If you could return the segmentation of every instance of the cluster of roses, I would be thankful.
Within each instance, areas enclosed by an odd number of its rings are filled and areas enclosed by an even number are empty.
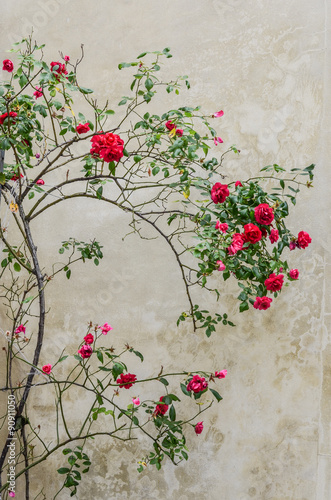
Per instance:
[[[5,120],[6,119],[11,118],[15,118],[17,117],[17,113],[15,112],[9,112],[9,115],[7,112],[1,115],[0,116],[0,124],[3,125]],[[15,123],[14,119],[12,123],[15,124]]]
[[[180,137],[183,135],[183,129],[176,128],[176,125],[170,120],[165,123],[166,128],[171,132],[174,130],[176,132],[173,132],[174,134]]]
[[[264,237],[268,235],[266,227],[259,227],[255,224],[249,223],[244,226],[244,233],[234,233],[232,236],[232,241],[230,245],[227,249],[229,255],[234,255],[240,250],[248,248],[249,245],[257,243]],[[262,203],[254,208],[254,216],[257,223],[261,226],[270,226],[274,219],[274,215],[273,208],[266,203]],[[230,194],[227,184],[216,183],[211,190],[211,195],[212,201],[216,204],[223,203]],[[277,275],[273,273],[264,282],[265,286],[268,291],[275,292],[280,291],[283,285],[284,274]],[[297,248],[306,248],[312,240],[308,233],[304,231],[300,231],[297,238],[289,243],[290,250]],[[271,306],[272,299],[268,297],[264,296],[262,297],[257,297],[253,305],[255,309],[263,310],[267,309]],[[278,241],[279,237],[278,229],[270,228],[269,238],[272,244]],[[228,231],[228,224],[217,221],[215,228],[224,233]],[[289,277],[293,280],[298,279],[300,272],[296,269],[289,270]],[[223,271],[227,268],[222,261],[218,259],[217,263],[219,271]],[[241,181],[236,181],[235,186],[242,186]]]
[[[91,140],[92,146],[90,153],[94,156],[102,158],[105,162],[109,163],[114,161],[118,162],[123,156],[124,146],[124,142],[118,135],[111,133],[104,133],[106,134],[94,135]]]
[[[93,349],[91,345],[94,341],[94,337],[93,334],[89,333],[84,338],[84,342],[85,342],[78,351],[78,354],[84,359],[88,358],[92,355],[93,351]],[[109,331],[113,329],[107,322],[103,325],[98,327],[103,335],[106,335]]]

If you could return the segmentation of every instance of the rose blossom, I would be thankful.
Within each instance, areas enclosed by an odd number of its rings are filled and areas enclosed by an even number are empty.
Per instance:
[[[180,137],[183,135],[183,129],[176,129],[176,135]]]
[[[215,371],[215,375],[214,375],[215,377],[220,379],[225,378],[227,374],[227,370],[225,369],[221,371]]]
[[[90,129],[89,123],[84,123],[86,124],[78,124],[76,128],[77,133],[80,134],[87,133]]]
[[[68,74],[68,70],[67,72],[65,64],[58,62],[51,62],[50,65],[51,72],[54,74],[57,73],[57,75],[55,75],[57,79],[58,81],[59,79],[59,75],[66,75]]]
[[[270,241],[272,244],[278,241],[279,237],[279,233],[277,229],[272,229],[269,236]]]
[[[245,238],[243,234],[239,233],[234,233],[232,236],[232,242],[230,246],[227,249],[230,255],[234,255],[235,254],[243,248],[243,245],[245,241]]]
[[[254,244],[261,240],[262,236],[262,233],[260,229],[255,225],[251,223],[244,225],[244,235],[247,241],[253,244]]]
[[[125,389],[129,389],[135,382],[137,379],[136,375],[128,373],[126,374],[121,374],[119,378],[116,381],[119,385],[120,388],[124,387]]]
[[[294,250],[297,246],[296,242],[295,241],[291,241],[289,245],[289,247],[290,251]]]
[[[106,323],[102,326],[97,327],[101,329],[101,333],[104,335],[106,335],[110,330],[114,330],[113,329],[108,323]]]
[[[213,113],[212,117],[216,118],[221,117],[225,114],[224,113],[223,110],[220,110],[220,111]]]
[[[51,373],[52,365],[50,364],[46,364],[48,365],[44,365],[42,368],[42,371],[47,374],[50,374]]]
[[[205,390],[208,386],[208,384],[205,379],[204,377],[200,377],[199,375],[194,375],[192,379],[189,382],[187,386],[187,391],[193,391],[194,393],[198,393]]]
[[[25,334],[26,330],[26,327],[22,324],[20,324],[16,329],[14,333],[17,334],[21,333]]]
[[[38,153],[37,152],[35,156],[37,160],[38,159],[40,158],[40,154]]]
[[[238,186],[242,187],[242,185],[241,180],[240,182],[239,180],[235,182],[235,187],[239,187]]]
[[[214,137],[214,143],[217,147],[218,143],[223,143],[223,141],[221,137]]]
[[[264,283],[266,287],[267,290],[274,292],[281,290],[281,289],[283,285],[284,275],[282,274],[277,275],[273,273],[268,276],[270,277],[266,279]]]
[[[227,268],[226,267],[222,261],[221,260],[217,260],[216,264],[219,266],[218,271],[223,271]]]
[[[45,183],[43,179],[38,179],[36,182],[37,185],[44,185]]]
[[[289,271],[289,275],[291,279],[297,280],[299,277],[299,273],[298,269],[292,269]]]
[[[165,415],[165,414],[168,410],[169,406],[166,404],[157,404],[156,409],[155,407],[154,415],[156,416],[161,415]],[[163,399],[163,396],[161,396],[159,401],[162,403]]]
[[[256,299],[253,305],[253,306],[255,309],[264,310],[268,309],[270,307],[272,300],[272,299],[265,296],[261,297],[256,297]]]
[[[217,221],[215,227],[215,229],[220,229],[218,230],[224,233],[228,230],[228,226],[229,227],[227,223],[222,223],[219,221]]]
[[[198,435],[202,433],[203,429],[203,421],[199,422],[195,425],[195,433]]]
[[[169,120],[168,120],[165,125],[168,130],[170,131],[174,129],[175,128],[176,128],[175,124],[171,122],[173,121]]]
[[[70,57],[67,55],[65,55],[64,58],[65,61],[68,62],[70,61]]]
[[[81,349],[78,350],[78,354],[80,354],[83,359],[89,358],[92,355],[93,351],[92,347],[89,345],[84,345],[86,344],[82,345]]]
[[[8,119],[8,114],[7,112],[3,114],[0,117],[0,124],[2,125],[4,122],[7,117]],[[17,117],[17,113],[15,112],[10,112],[9,115],[9,117],[13,118]],[[13,123],[16,123],[14,120]]]
[[[268,205],[269,204],[264,203],[263,204],[259,204],[254,210],[255,216],[256,221],[260,224],[265,225],[270,225],[274,219],[274,217],[273,208]]]
[[[35,97],[37,99],[41,97],[42,97],[43,93],[42,92],[42,88],[40,87],[36,87],[36,89],[34,93],[33,94]]]
[[[10,60],[9,59],[5,59],[4,61],[3,59],[3,70],[10,72],[12,72],[14,68],[13,62]]]
[[[222,203],[225,201],[226,197],[230,194],[229,192],[228,185],[219,183],[215,183],[211,190],[211,196],[212,200],[215,204]]]
[[[88,334],[84,337],[84,340],[87,345],[88,344],[92,344],[94,341],[94,336],[90,333]]]
[[[135,398],[132,398],[132,400],[133,404],[137,406],[140,405],[140,401],[139,397]]]
[[[93,155],[98,156],[108,163],[115,161],[118,162],[123,156],[124,145],[124,141],[117,135],[110,132],[104,134],[96,135],[91,138],[92,146],[90,153]]]
[[[19,178],[19,176],[16,174],[14,174],[11,178],[10,180],[15,181],[17,181]],[[20,177],[21,178],[24,178],[23,174],[21,172]]]
[[[15,492],[11,491],[9,493],[10,498],[11,497],[15,497]]]
[[[311,242],[312,241],[310,236],[307,232],[303,231],[300,231],[298,235],[297,244],[299,248],[306,248]]]

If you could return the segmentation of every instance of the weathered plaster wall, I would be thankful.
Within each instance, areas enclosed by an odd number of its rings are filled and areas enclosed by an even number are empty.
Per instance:
[[[242,151],[240,158],[227,162],[229,175],[243,179],[273,161],[290,168],[318,163],[315,189],[303,192],[291,218],[292,231],[308,230],[314,242],[307,250],[291,254],[292,267],[300,268],[301,280],[277,300],[273,308],[265,312],[251,310],[236,319],[236,329],[222,329],[209,340],[187,328],[178,330],[174,325],[179,311],[186,308],[184,291],[172,257],[160,242],[139,241],[132,236],[124,245],[121,238],[126,232],[126,217],[102,206],[99,213],[79,214],[79,204],[71,204],[78,221],[68,234],[61,209],[48,214],[38,234],[47,253],[58,242],[71,235],[80,238],[92,233],[104,242],[107,258],[98,271],[81,267],[81,275],[64,290],[63,283],[55,284],[49,305],[49,352],[58,349],[59,343],[75,346],[87,320],[111,321],[117,337],[128,340],[146,354],[145,371],[156,373],[161,365],[172,367],[177,365],[228,368],[228,376],[222,386],[223,401],[205,419],[205,432],[201,437],[190,436],[190,458],[188,463],[175,469],[168,463],[160,473],[148,470],[140,476],[136,474],[135,459],[142,455],[138,443],[127,447],[107,444],[92,448],[93,467],[78,495],[78,499],[167,499],[188,500],[192,497],[209,500],[327,500],[331,498],[331,403],[331,345],[328,330],[331,315],[330,304],[330,176],[329,162],[331,113],[330,84],[330,10],[327,2],[300,0],[270,2],[259,0],[188,0],[174,1],[54,0],[2,0],[0,39],[3,57],[10,44],[29,32],[32,25],[37,39],[47,44],[46,54],[55,61],[59,49],[73,58],[79,55],[80,44],[84,42],[86,55],[81,72],[87,86],[97,89],[101,99],[107,97],[117,102],[129,77],[115,70],[119,62],[132,59],[144,50],[155,50],[170,46],[174,55],[168,65],[173,75],[188,73],[193,89],[179,99],[202,104],[209,113],[222,109],[226,112],[219,126],[225,145],[236,144]],[[36,492],[42,483],[48,500],[53,497],[55,489],[51,482],[54,467],[63,465],[58,455],[32,475],[32,487]],[[43,392],[35,396],[35,409],[44,423],[54,404]],[[231,289],[225,299],[232,315],[237,313]],[[173,100],[172,96],[163,102],[166,109]],[[80,413],[76,406],[72,411],[73,418]]]

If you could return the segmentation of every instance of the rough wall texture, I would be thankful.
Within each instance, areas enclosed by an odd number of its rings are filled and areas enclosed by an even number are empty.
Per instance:
[[[224,401],[212,410],[205,422],[206,434],[197,438],[191,435],[189,463],[174,469],[169,463],[160,473],[149,471],[137,476],[135,459],[142,455],[138,443],[127,447],[104,443],[92,447],[91,456],[94,466],[78,495],[79,499],[167,499],[246,500],[250,499],[297,500],[327,500],[331,498],[331,345],[328,329],[330,321],[330,197],[327,191],[330,185],[329,159],[331,114],[330,81],[331,16],[326,2],[301,0],[269,2],[258,0],[190,0],[153,2],[145,0],[101,0],[94,2],[87,0],[2,0],[1,30],[0,35],[3,58],[9,45],[29,33],[32,25],[37,41],[47,43],[46,53],[54,60],[60,50],[74,58],[79,55],[81,42],[85,44],[86,57],[81,72],[87,86],[97,89],[101,99],[107,97],[118,103],[128,76],[115,70],[119,62],[132,59],[144,50],[158,50],[170,45],[174,56],[168,64],[173,75],[188,73],[193,87],[186,101],[200,103],[209,113],[222,108],[225,112],[221,126],[223,141],[229,145],[235,143],[242,151],[240,158],[228,162],[227,167],[237,178],[246,178],[260,167],[275,162],[290,168],[318,163],[315,189],[302,193],[291,221],[293,231],[308,230],[314,243],[303,252],[291,255],[292,267],[300,267],[302,279],[276,301],[272,310],[261,312],[252,310],[236,319],[236,329],[221,330],[209,340],[186,329],[177,330],[174,324],[179,312],[186,308],[184,291],[171,256],[160,242],[137,241],[134,236],[123,244],[122,237],[126,232],[126,217],[102,207],[99,212],[77,217],[77,223],[69,231],[63,222],[64,211],[49,212],[38,234],[46,255],[57,242],[71,235],[80,238],[92,233],[104,243],[107,259],[99,273],[83,268],[78,280],[65,289],[61,283],[55,284],[49,304],[49,350],[58,348],[60,342],[74,346],[81,335],[81,327],[90,319],[110,320],[120,338],[129,339],[146,354],[146,370],[156,373],[161,365],[175,367],[179,360],[185,366],[229,368],[222,390]],[[33,474],[31,487],[37,492],[43,484],[47,499],[53,498],[55,487],[51,483],[55,467],[62,465],[60,454]],[[46,422],[54,402],[40,391],[33,401],[41,422]],[[225,299],[233,315],[238,311],[230,289]],[[77,405],[73,405],[72,418],[78,415]],[[72,204],[72,210],[79,212],[79,204]]]

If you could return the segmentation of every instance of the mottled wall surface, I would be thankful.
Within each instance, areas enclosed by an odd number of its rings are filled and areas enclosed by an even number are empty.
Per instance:
[[[192,366],[210,369],[228,369],[228,376],[222,383],[223,400],[205,419],[205,433],[197,438],[192,431],[189,437],[190,460],[176,468],[167,463],[160,473],[149,470],[138,476],[135,462],[142,454],[143,442],[126,446],[99,444],[91,447],[92,469],[78,495],[78,499],[165,499],[188,500],[192,498],[211,500],[327,500],[331,498],[331,345],[328,330],[331,315],[330,304],[330,169],[329,165],[331,108],[330,89],[331,13],[327,2],[300,0],[270,2],[259,0],[182,0],[178,1],[88,0],[1,0],[1,37],[2,58],[9,45],[29,33],[32,24],[37,40],[47,44],[46,53],[50,60],[57,60],[58,49],[75,58],[84,42],[86,56],[81,68],[81,79],[103,99],[107,97],[117,103],[129,81],[128,73],[115,71],[119,62],[133,59],[142,51],[171,47],[174,57],[167,63],[171,74],[189,74],[192,88],[189,93],[164,98],[164,110],[172,105],[200,103],[209,114],[222,108],[225,112],[218,129],[226,146],[236,144],[242,151],[240,157],[226,162],[227,174],[233,179],[247,178],[263,166],[275,162],[289,168],[317,163],[317,177],[313,189],[302,193],[289,223],[294,233],[304,229],[312,235],[313,242],[307,250],[290,254],[291,267],[300,269],[300,280],[276,300],[272,308],[264,312],[251,310],[238,318],[235,287],[225,290],[224,300],[237,325],[232,330],[221,329],[209,339],[186,328],[176,329],[177,314],[186,308],[184,289],[173,258],[160,241],[146,242],[132,236],[123,243],[122,238],[127,231],[125,216],[102,206],[99,211],[81,215],[79,203],[70,205],[77,221],[69,230],[64,222],[64,208],[49,212],[39,230],[40,252],[55,254],[58,242],[72,235],[79,239],[94,234],[105,246],[106,260],[97,270],[81,268],[78,280],[55,283],[50,299],[48,352],[56,351],[62,342],[73,349],[81,337],[82,329],[89,319],[111,321],[118,338],[129,341],[146,354],[146,363],[139,375],[158,372],[160,365],[171,368]],[[32,474],[31,485],[35,492],[43,483],[49,499],[54,497],[55,487],[51,482],[55,468],[63,464],[59,454]],[[54,402],[40,391],[34,397],[35,410],[45,426]],[[78,415],[77,405],[73,405],[72,418]]]

